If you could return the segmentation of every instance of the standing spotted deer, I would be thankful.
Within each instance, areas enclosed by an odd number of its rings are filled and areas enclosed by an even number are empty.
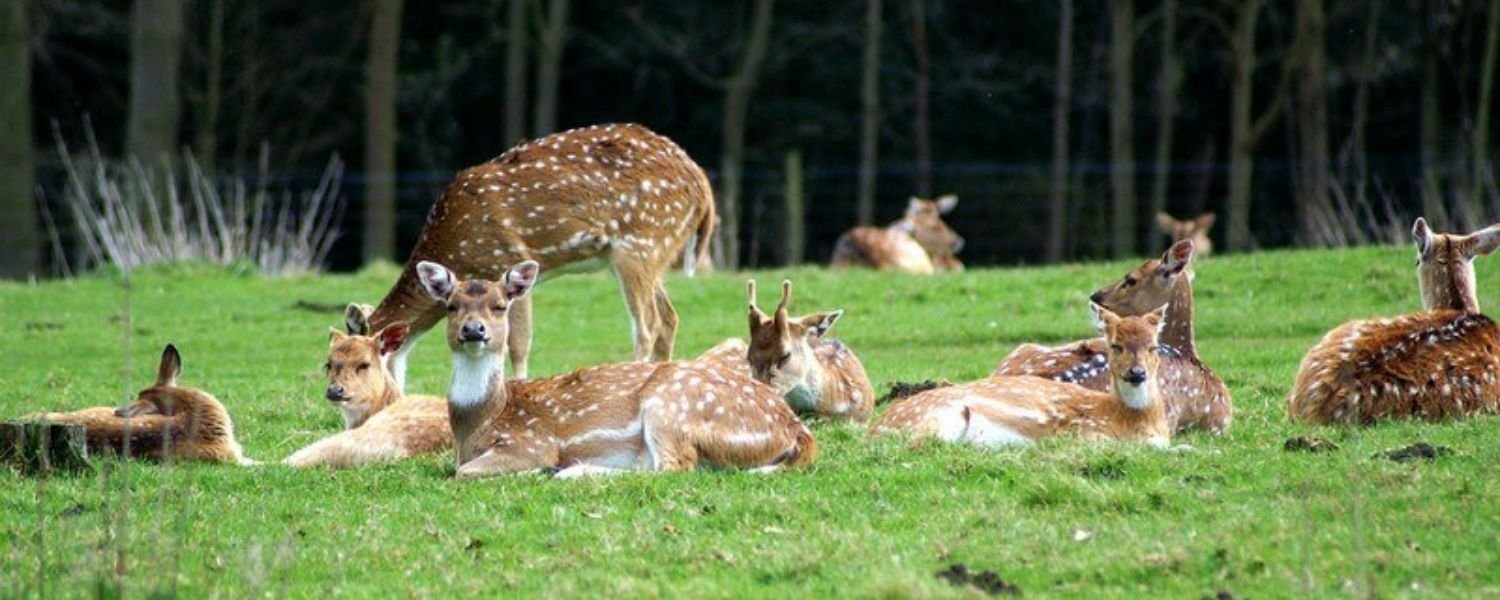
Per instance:
[[[1157,380],[1160,357],[1157,346],[1158,328],[1163,318],[1162,308],[1138,317],[1121,317],[1095,304],[1096,319],[1107,342],[1108,368],[1112,391],[1104,392],[1053,380],[1029,376],[992,377],[975,382],[932,389],[896,402],[882,415],[870,432],[876,435],[904,431],[916,440],[932,438],[951,443],[966,443],[986,447],[1026,445],[1039,439],[1072,434],[1089,440],[1105,439],[1143,441],[1157,447],[1168,447],[1172,433]]]
[[[546,379],[506,381],[501,355],[508,336],[508,310],[529,292],[539,274],[539,264],[526,260],[503,272],[498,280],[463,279],[437,263],[422,262],[417,266],[425,290],[448,311],[447,339],[453,354],[453,376],[448,397],[458,476],[464,478],[560,468],[559,478],[632,470],[673,471],[704,465],[770,471],[809,464],[817,454],[813,436],[772,389],[735,370],[706,362],[622,363],[597,366]]]
[[[99,407],[64,413],[53,412],[36,415],[38,419],[50,422],[84,426],[87,449],[92,453],[107,452],[125,456],[159,460],[170,459],[246,465],[256,464],[246,457],[235,437],[233,422],[224,406],[213,396],[199,389],[177,385],[183,363],[176,347],[169,344],[163,351],[155,384],[139,392],[135,402],[118,409]]]
[[[925,200],[914,197],[910,199],[906,212],[901,219],[884,228],[868,227],[856,227],[843,234],[836,243],[831,262],[833,268],[862,267],[925,274],[943,271],[961,271],[964,267],[955,255],[963,248],[964,240],[943,221],[941,215],[949,213],[957,206],[957,196],[946,195],[934,200]]]
[[[1208,235],[1216,220],[1216,214],[1212,212],[1204,213],[1192,219],[1184,220],[1178,220],[1163,211],[1156,214],[1157,225],[1162,232],[1170,236],[1173,243],[1179,242],[1183,240],[1192,240],[1196,249],[1195,256],[1202,259],[1212,254],[1213,246],[1211,239]]]
[[[678,320],[661,280],[674,258],[685,254],[689,272],[694,258],[704,255],[716,221],[712,193],[705,173],[674,142],[639,125],[621,124],[575,129],[520,144],[493,160],[460,172],[430,211],[426,224],[397,282],[368,318],[376,331],[398,321],[410,324],[412,334],[390,362],[398,387],[404,388],[406,356],[417,339],[442,319],[445,307],[423,291],[416,266],[424,261],[441,261],[464,277],[498,279],[504,266],[533,259],[550,275],[610,266],[617,277],[631,318],[635,360],[667,360],[671,357]],[[531,298],[526,295],[509,312],[511,334],[508,350],[515,377],[526,378],[531,337]]]
[[[1195,250],[1195,241],[1183,240],[1172,245],[1161,258],[1147,261],[1114,283],[1095,292],[1090,301],[1121,315],[1137,316],[1166,305],[1160,344],[1161,362],[1160,384],[1169,420],[1176,432],[1199,429],[1221,434],[1229,428],[1234,414],[1229,390],[1214,372],[1200,360],[1196,351],[1191,264]],[[1113,381],[1108,375],[1106,346],[1102,338],[1092,338],[1054,347],[1023,343],[994,370],[994,376],[1031,375],[1084,386],[1094,390],[1108,391]]]
[[[1310,349],[1300,365],[1294,386],[1286,399],[1289,418],[1319,424],[1339,423],[1368,424],[1387,418],[1413,417],[1434,420],[1500,411],[1500,326],[1480,312],[1475,285],[1474,258],[1500,249],[1500,224],[1469,235],[1435,234],[1420,217],[1412,227],[1418,253],[1417,269],[1424,311],[1394,318],[1350,321],[1332,330]]]

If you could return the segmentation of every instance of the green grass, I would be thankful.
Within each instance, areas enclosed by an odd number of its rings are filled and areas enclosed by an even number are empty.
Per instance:
[[[1442,424],[1402,422],[1355,430],[1310,428],[1283,421],[1283,397],[1303,352],[1327,329],[1349,318],[1402,313],[1420,306],[1409,248],[1377,248],[1338,252],[1274,252],[1212,259],[1199,267],[1197,286],[1200,350],[1233,390],[1237,415],[1227,436],[1182,435],[1197,451],[1182,454],[1064,440],[1003,452],[866,440],[860,428],[815,423],[822,454],[811,469],[772,476],[711,472],[567,482],[529,476],[457,483],[447,456],[352,472],[295,472],[277,465],[245,468],[105,462],[97,475],[31,480],[0,469],[0,596],[41,592],[69,596],[126,594],[353,596],[462,593],[567,596],[930,596],[978,594],[933,576],[953,562],[996,572],[1029,595],[1198,597],[1224,590],[1240,597],[1363,595],[1465,597],[1500,595],[1500,448],[1495,417]],[[340,418],[320,397],[327,332],[342,316],[293,309],[296,302],[376,301],[396,275],[389,265],[350,276],[268,280],[191,267],[159,269],[132,279],[128,343],[122,281],[108,276],[38,285],[0,284],[0,343],[10,364],[0,372],[0,416],[119,403],[150,380],[163,343],[175,342],[185,355],[184,381],[209,389],[228,405],[249,456],[271,462],[340,427]],[[980,378],[1019,341],[1064,341],[1090,334],[1085,295],[1133,265],[1117,264],[983,271],[927,279],[795,269],[796,310],[847,308],[835,332],[859,353],[879,391],[895,380]],[[540,375],[629,357],[628,326],[615,284],[604,276],[570,276],[539,287],[533,369]],[[694,355],[726,336],[743,335],[743,277],[716,275],[667,283],[682,317],[678,356]],[[411,391],[442,392],[450,369],[444,345],[435,335],[420,343],[411,363]],[[1429,463],[1396,464],[1370,455],[1418,441],[1450,446],[1456,453]],[[1285,453],[1280,445],[1292,435],[1320,435],[1342,446],[1328,454]],[[1493,303],[1499,259],[1480,259],[1481,297]],[[787,273],[756,273],[765,283]]]

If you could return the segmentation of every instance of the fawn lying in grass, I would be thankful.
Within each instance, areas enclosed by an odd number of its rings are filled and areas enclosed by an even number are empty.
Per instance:
[[[1479,311],[1472,260],[1500,249],[1500,224],[1469,235],[1434,234],[1420,217],[1412,228],[1418,252],[1417,267],[1424,311],[1394,318],[1350,321],[1332,330],[1308,351],[1298,370],[1295,385],[1286,399],[1289,418],[1315,423],[1347,423],[1368,424],[1391,417],[1417,417],[1433,420],[1500,411],[1500,326]]]
[[[388,367],[388,360],[405,342],[409,327],[403,323],[391,324],[373,336],[359,335],[368,329],[358,318],[358,307],[351,305],[348,321],[353,336],[331,330],[329,357],[324,367],[328,380],[325,396],[343,413],[347,429],[302,448],[283,462],[292,467],[350,467],[379,462],[390,462],[421,455],[441,452],[452,447],[453,437],[449,426],[446,400],[436,396],[403,395]]]
[[[40,420],[84,426],[87,445],[91,453],[112,452],[119,455],[157,460],[174,459],[246,465],[254,464],[244,453],[235,438],[232,420],[222,404],[211,395],[199,389],[179,386],[176,381],[181,371],[181,357],[175,346],[169,344],[165,348],[158,367],[157,379],[153,385],[141,391],[133,403],[118,409],[100,407],[62,413],[50,412],[36,415]]]
[[[942,220],[941,215],[951,212],[956,206],[958,197],[950,194],[932,201],[912,197],[902,218],[883,228],[864,226],[854,228],[839,236],[829,266],[834,269],[860,267],[889,271],[901,271],[920,274],[949,271],[963,271],[963,263],[955,256],[963,247],[965,241]]]
[[[559,478],[633,470],[669,471],[690,469],[700,465],[751,468],[766,471],[809,464],[817,454],[811,433],[771,388],[732,368],[708,362],[629,363],[601,365],[550,378],[530,381],[506,381],[502,358],[508,334],[507,309],[531,290],[539,274],[539,264],[526,260],[504,272],[499,281],[462,280],[440,264],[424,261],[417,266],[425,291],[447,308],[447,338],[453,354],[454,371],[448,401],[459,478],[561,468]]]
[[[1163,308],[1138,317],[1120,317],[1106,309],[1095,306],[1099,327],[1107,342],[1108,367],[1113,384],[1111,392],[1102,392],[1067,383],[1030,376],[995,376],[975,382],[932,389],[897,402],[878,420],[870,433],[908,432],[917,440],[932,438],[947,442],[961,442],[987,447],[1028,444],[1039,439],[1074,433],[1084,438],[1143,441],[1158,447],[1167,447],[1171,434],[1156,377],[1159,363],[1157,336],[1163,317]]]

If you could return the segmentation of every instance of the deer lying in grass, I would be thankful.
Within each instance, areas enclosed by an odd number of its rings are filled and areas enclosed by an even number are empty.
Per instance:
[[[732,369],[704,362],[631,363],[600,365],[537,381],[506,381],[501,356],[508,334],[507,312],[536,282],[540,266],[528,260],[506,270],[498,281],[462,280],[442,265],[424,261],[417,266],[425,290],[448,311],[447,339],[453,354],[454,371],[448,401],[459,478],[559,468],[561,478],[630,470],[675,471],[703,465],[752,468],[769,471],[809,464],[817,454],[812,435],[773,390]]]
[[[1204,213],[1195,218],[1186,220],[1178,220],[1163,211],[1156,214],[1157,225],[1162,232],[1170,236],[1173,244],[1184,240],[1192,240],[1196,249],[1195,256],[1199,258],[1207,257],[1212,254],[1213,246],[1209,233],[1216,220],[1216,215],[1212,212]]]
[[[168,344],[162,354],[155,383],[138,393],[137,399],[129,405],[118,409],[99,407],[64,413],[41,413],[35,418],[56,423],[83,425],[87,444],[90,453],[110,452],[123,456],[160,460],[190,460],[214,463],[256,464],[245,456],[235,437],[232,420],[222,404],[211,395],[199,389],[179,386],[177,380],[181,372],[181,357],[175,346]]]
[[[1493,253],[1500,244],[1500,224],[1469,235],[1434,234],[1420,217],[1412,228],[1418,252],[1418,273],[1424,311],[1394,318],[1350,321],[1332,330],[1311,348],[1301,363],[1294,386],[1286,399],[1289,418],[1318,424],[1339,423],[1369,424],[1386,418],[1409,417],[1437,420],[1500,411],[1500,326],[1480,312],[1475,286],[1474,257]]]
[[[1073,434],[1089,439],[1140,440],[1159,447],[1167,447],[1172,432],[1156,379],[1160,359],[1157,346],[1158,328],[1163,318],[1163,308],[1138,317],[1122,317],[1095,305],[1099,327],[1108,343],[1108,368],[1113,384],[1111,392],[1102,392],[1067,383],[1030,376],[997,376],[971,383],[931,389],[894,403],[871,430],[872,434],[907,432],[917,440],[932,438],[947,442],[966,443],[987,447],[1028,444],[1042,438]]]
[[[698,361],[710,361],[739,370],[772,387],[798,414],[812,414],[827,418],[863,422],[868,421],[874,408],[875,393],[861,362],[850,348],[827,334],[843,314],[842,309],[792,318],[786,313],[791,291],[791,281],[783,280],[781,301],[772,316],[768,317],[757,306],[755,281],[748,280],[750,344],[739,338],[730,338],[712,348],[699,357]]]
[[[302,448],[283,462],[297,468],[324,466],[342,468],[399,460],[419,455],[439,453],[451,447],[454,440],[449,427],[446,400],[432,396],[404,396],[387,367],[387,360],[404,342],[409,329],[405,323],[391,324],[373,336],[359,335],[367,330],[363,323],[355,320],[358,307],[351,305],[349,313],[350,336],[333,329],[330,333],[330,352],[324,367],[329,382],[324,395],[343,413],[346,430]]]
[[[932,201],[911,197],[905,216],[885,228],[857,227],[844,233],[837,241],[831,262],[831,268],[862,267],[925,274],[942,271],[962,271],[964,265],[955,257],[965,242],[942,220],[941,215],[952,211],[958,200],[955,195],[946,195]]]
[[[398,321],[410,324],[408,340],[392,358],[390,366],[399,388],[404,389],[406,356],[417,339],[443,318],[444,307],[424,293],[416,267],[422,261],[441,261],[465,277],[499,279],[503,266],[534,259],[551,275],[611,267],[619,281],[632,322],[636,360],[670,360],[678,319],[662,283],[662,276],[676,256],[704,256],[716,220],[711,188],[704,172],[674,142],[639,125],[623,124],[575,129],[520,144],[495,159],[460,172],[432,208],[423,231],[397,282],[368,319],[376,331]],[[531,301],[528,295],[510,309],[509,355],[516,378],[526,378],[531,334]]]
[[[1232,400],[1227,387],[1198,357],[1195,343],[1191,263],[1195,250],[1195,241],[1186,240],[1175,243],[1159,260],[1147,261],[1114,283],[1099,290],[1091,296],[1091,301],[1120,315],[1140,315],[1166,304],[1160,348],[1162,366],[1159,382],[1169,421],[1176,433],[1195,428],[1221,434],[1229,428],[1233,414]],[[1023,344],[1005,358],[993,375],[1031,375],[1081,385],[1095,390],[1108,391],[1114,380],[1108,376],[1106,344],[1102,338],[1093,338],[1055,347]]]

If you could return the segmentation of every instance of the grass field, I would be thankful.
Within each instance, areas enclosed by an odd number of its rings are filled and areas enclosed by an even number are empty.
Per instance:
[[[1196,288],[1201,353],[1231,387],[1238,414],[1227,436],[1179,436],[1197,450],[1183,454],[1062,440],[1003,453],[865,439],[863,428],[814,423],[822,453],[812,469],[767,477],[723,471],[563,482],[532,476],[457,483],[449,456],[351,472],[295,472],[275,464],[250,468],[104,462],[96,475],[31,479],[0,471],[0,595],[368,596],[411,595],[688,596],[956,596],[981,594],[933,576],[953,563],[995,572],[1029,596],[1278,597],[1297,596],[1500,597],[1500,420],[1491,417],[1444,424],[1404,422],[1363,429],[1316,429],[1284,422],[1282,401],[1303,352],[1327,330],[1348,318],[1404,313],[1420,307],[1411,249],[1403,247],[1331,252],[1273,252],[1211,259],[1199,266]],[[396,274],[390,265],[351,275],[274,281],[193,266],[158,269],[132,277],[128,301],[119,276],[35,285],[0,284],[0,343],[10,364],[0,374],[0,415],[120,403],[150,381],[163,344],[174,341],[184,353],[184,381],[215,393],[232,412],[247,455],[271,463],[341,426],[339,415],[320,398],[327,327],[341,323],[341,314],[297,309],[293,304],[378,300]],[[926,278],[803,270],[754,273],[763,281],[790,275],[797,283],[794,311],[842,307],[848,311],[834,333],[860,353],[878,391],[897,380],[983,377],[1017,342],[1058,342],[1090,335],[1086,294],[1123,273],[1132,263],[984,271]],[[617,287],[605,276],[571,276],[537,289],[536,375],[629,357],[629,330]],[[715,275],[667,283],[682,318],[677,354],[694,355],[726,336],[744,335],[743,276]],[[432,335],[413,354],[409,390],[441,393],[449,376],[448,350]],[[1394,463],[1371,455],[1419,441],[1449,446],[1454,454],[1429,462]],[[1326,454],[1284,452],[1282,442],[1293,435],[1319,435],[1342,446]],[[1480,300],[1495,303],[1500,259],[1479,259]]]

